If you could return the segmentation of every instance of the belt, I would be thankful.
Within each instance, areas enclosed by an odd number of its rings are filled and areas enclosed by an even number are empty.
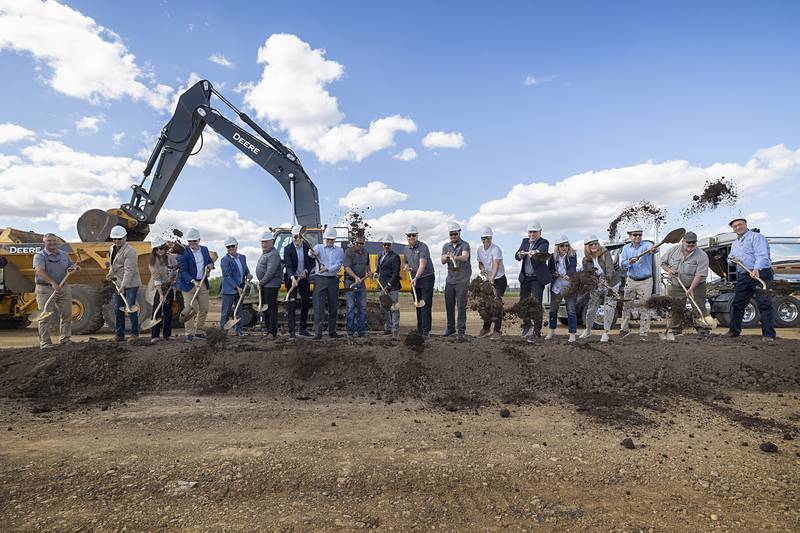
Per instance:
[[[646,277],[638,278],[630,277],[628,278],[634,281],[645,281],[643,280],[651,279],[652,276],[648,276]]]

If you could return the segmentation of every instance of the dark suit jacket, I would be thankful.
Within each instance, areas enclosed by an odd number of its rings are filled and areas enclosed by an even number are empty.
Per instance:
[[[187,244],[183,254],[177,256],[177,262],[179,270],[179,274],[176,283],[176,287],[183,292],[188,292],[194,288],[193,282],[197,277],[197,268],[194,256],[191,249]],[[204,261],[204,267],[214,264],[207,247],[200,245],[201,251]],[[205,288],[209,288],[209,282],[207,276],[204,282]]]
[[[571,256],[567,256],[566,259],[565,264],[567,276],[571,276],[575,274],[577,270],[577,258],[576,254]],[[556,277],[557,269],[556,268],[557,262],[555,254],[551,254],[551,255],[547,262],[548,267],[551,273],[552,278],[555,279]]]
[[[284,249],[283,256],[283,261],[285,268],[285,272],[284,281],[287,287],[291,287],[291,282],[290,278],[295,275],[299,276],[303,272],[297,272],[298,265],[297,252],[294,242],[290,242]],[[304,269],[306,272],[306,279],[309,279],[315,265],[315,259],[309,256],[309,247],[307,243],[303,242],[302,247],[302,251],[304,259]]]
[[[378,263],[377,270],[381,283],[391,291],[401,289],[400,275],[401,263],[399,255],[393,251],[390,250],[383,262],[380,262],[381,255],[378,258]]]
[[[520,284],[526,279],[525,270],[525,261],[532,261],[534,269],[534,273],[538,282],[545,284],[552,282],[552,275],[546,260],[544,261],[534,261],[532,258],[520,256],[520,252],[527,252],[529,249],[529,239],[524,237],[515,255],[516,260],[522,261],[519,277]],[[547,253],[549,250],[549,241],[540,237],[536,244],[534,251]]]

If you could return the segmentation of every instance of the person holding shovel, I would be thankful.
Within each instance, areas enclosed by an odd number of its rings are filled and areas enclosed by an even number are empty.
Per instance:
[[[600,245],[598,238],[594,235],[590,235],[585,239],[584,254],[582,265],[583,271],[595,271],[599,281],[597,289],[591,291],[589,301],[586,307],[584,319],[585,329],[579,338],[584,339],[590,338],[601,300],[604,306],[604,331],[601,337],[600,342],[609,342],[609,333],[614,320],[620,282],[620,274],[615,270],[613,259],[607,249]]]
[[[189,310],[183,311],[193,313],[185,322],[185,342],[191,342],[196,338],[205,338],[203,331],[209,308],[209,290],[208,273],[215,267],[207,247],[200,245],[200,232],[194,228],[189,228],[186,233],[186,237],[188,244],[183,253],[177,257],[178,275],[176,286],[182,292],[184,304],[189,306],[194,297],[194,302]]]
[[[569,342],[575,342],[577,329],[577,317],[576,313],[577,295],[567,298],[565,294],[570,282],[570,276],[575,276],[577,269],[577,256],[566,235],[561,235],[555,244],[555,250],[548,260],[548,264],[553,280],[550,285],[550,301],[548,322],[549,332],[544,339],[549,340],[555,336],[558,320],[558,311],[561,300],[565,301],[568,319]]]
[[[706,300],[706,280],[708,275],[709,263],[708,255],[702,250],[697,247],[697,235],[693,232],[686,232],[681,243],[672,247],[661,259],[660,266],[670,277],[667,287],[666,296],[673,299],[675,305],[685,306],[689,292],[700,307],[699,311],[701,315],[700,320],[696,321],[696,330],[702,338],[707,338],[709,334],[709,329],[702,320],[707,314],[704,304]],[[676,322],[676,312],[671,319],[671,331],[666,334],[666,340],[674,340],[675,335],[682,333],[683,325]]]
[[[267,310],[264,315],[267,335],[271,335],[273,339],[277,339],[278,306],[277,299],[281,284],[282,270],[280,256],[274,246],[274,237],[272,231],[265,231],[261,236],[261,244],[262,254],[258,261],[256,268],[256,274],[262,299],[267,306]]]
[[[470,248],[469,243],[461,239],[461,226],[456,222],[449,224],[448,230],[450,241],[444,244],[442,248],[441,263],[447,266],[447,274],[445,288],[445,305],[447,320],[447,326],[444,334],[445,338],[457,334],[458,340],[464,340],[466,335],[467,295],[469,282],[471,277]],[[456,306],[458,312],[456,321]]]
[[[35,292],[38,310],[41,314],[49,313],[37,322],[40,349],[47,349],[53,347],[50,334],[50,318],[49,309],[45,309],[46,302],[52,298],[59,315],[59,340],[61,345],[71,344],[72,298],[70,286],[64,282],[69,270],[79,271],[80,267],[69,258],[69,254],[59,249],[59,238],[50,232],[43,236],[43,249],[35,254],[33,258],[33,266],[35,273]]]
[[[324,244],[317,244],[310,252],[316,260],[316,266],[313,297],[314,307],[315,340],[321,340],[325,315],[326,304],[328,311],[328,333],[330,338],[340,338],[336,330],[338,311],[339,279],[338,275],[344,259],[344,252],[341,247],[336,247],[335,243],[337,235],[336,229],[328,226],[323,233]]]
[[[152,249],[149,261],[150,278],[155,292],[153,303],[154,308],[158,308],[163,298],[163,304],[155,317],[162,319],[150,328],[151,336],[151,344],[160,341],[162,333],[165,341],[170,340],[172,331],[172,310],[174,299],[173,285],[176,277],[177,263],[174,257],[168,253],[166,241],[162,238],[156,236],[151,243]]]
[[[631,241],[623,246],[620,257],[620,265],[626,272],[626,282],[624,290],[624,300],[622,312],[622,321],[619,336],[624,337],[629,334],[629,322],[634,309],[638,310],[640,323],[639,332],[640,339],[645,340],[650,332],[651,318],[651,311],[644,306],[645,302],[652,296],[653,288],[653,262],[651,254],[641,255],[652,248],[652,243],[643,241],[643,231],[641,227],[637,226],[628,229],[628,235]]]
[[[501,302],[508,285],[504,267],[502,251],[500,247],[492,242],[493,238],[493,233],[492,228],[487,226],[481,232],[481,241],[482,245],[477,249],[477,261],[479,270],[489,283],[493,285],[495,293]],[[478,337],[484,337],[489,336],[493,339],[497,339],[501,338],[502,318],[502,314],[494,320],[485,320]],[[494,324],[494,332],[490,334],[493,322]]]
[[[344,255],[345,287],[351,289],[345,294],[346,304],[346,324],[347,334],[350,339],[357,333],[359,337],[364,337],[366,333],[366,288],[365,279],[372,276],[369,263],[369,255],[364,249],[365,239],[363,234],[355,237],[352,247],[348,248]]]
[[[405,270],[409,272],[412,287],[412,291],[416,291],[417,301],[424,304],[416,308],[417,332],[424,338],[429,338],[432,322],[432,304],[435,281],[435,274],[428,246],[418,239],[418,228],[414,225],[409,225],[406,229],[407,244],[404,249],[404,256],[406,263]]]
[[[728,261],[731,266],[735,265],[736,273],[736,280],[734,298],[732,304],[732,314],[729,330],[724,336],[737,337],[741,334],[743,316],[746,307],[752,297],[756,300],[761,317],[762,335],[762,341],[774,341],[776,337],[774,311],[771,302],[763,290],[760,280],[764,282],[772,280],[774,275],[772,268],[770,246],[766,237],[756,231],[748,230],[747,221],[742,217],[737,217],[730,221],[729,225],[737,235],[728,255]]]
[[[129,304],[134,311],[127,314],[130,321],[131,334],[127,342],[133,345],[138,339],[139,331],[138,308],[136,304],[137,297],[141,282],[138,266],[138,257],[136,252],[127,242],[127,230],[119,225],[112,228],[110,235],[113,242],[110,253],[110,269],[106,277],[114,283],[117,289],[113,302],[115,318],[115,341],[120,342],[125,340],[126,308]]]
[[[221,288],[222,306],[220,320],[220,328],[225,331],[225,325],[233,313],[238,319],[241,315],[241,296],[245,290],[247,284],[252,277],[244,255],[238,253],[238,241],[233,237],[228,237],[224,243],[227,253],[221,260],[222,282]],[[242,335],[242,322],[240,319],[234,327],[235,335]]]
[[[302,226],[296,225],[292,229],[292,241],[284,248],[283,257],[285,268],[285,277],[284,281],[287,293],[291,292],[288,301],[288,330],[290,339],[295,339],[296,323],[295,311],[298,297],[300,297],[300,329],[299,334],[304,337],[312,336],[308,331],[308,315],[310,303],[310,292],[309,273],[313,270],[315,263],[314,257],[309,254],[310,248],[302,235]]]
[[[390,335],[394,338],[398,337],[399,326],[400,322],[400,313],[399,308],[394,309],[398,301],[401,284],[400,278],[401,264],[400,256],[392,250],[394,240],[392,235],[386,235],[382,240],[382,244],[383,250],[378,259],[377,264],[377,271],[376,275],[382,287],[382,291],[389,296],[393,305],[387,306],[381,301],[381,309],[384,326],[384,334]]]
[[[528,237],[523,239],[515,255],[515,259],[522,262],[519,276],[520,288],[520,302],[532,297],[536,301],[541,304],[545,286],[552,281],[551,273],[547,265],[547,259],[549,255],[549,241],[541,236],[542,232],[542,225],[537,221],[532,221],[528,226]],[[522,325],[522,337],[527,337],[530,333],[536,338],[541,337],[542,319],[533,324],[526,318]],[[543,259],[535,258],[542,255]]]

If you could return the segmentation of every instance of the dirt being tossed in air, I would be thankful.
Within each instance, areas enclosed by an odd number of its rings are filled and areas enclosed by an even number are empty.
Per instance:
[[[691,309],[687,308],[685,299],[677,298],[671,298],[666,296],[652,295],[645,303],[645,307],[654,311],[660,316],[673,317],[675,326],[682,328],[690,327],[695,323]]]
[[[348,230],[348,242],[352,245],[357,238],[362,238],[365,240],[369,240],[371,236],[370,225],[365,221],[364,216],[366,209],[352,209],[343,216],[344,224]]]
[[[615,240],[620,236],[618,232],[620,224],[645,223],[651,223],[660,224],[666,221],[666,212],[650,202],[646,201],[642,201],[626,208],[615,218],[610,223],[608,229],[609,240]]]
[[[706,211],[714,210],[722,205],[734,206],[738,200],[738,192],[733,180],[727,179],[724,176],[714,181],[706,181],[702,192],[698,195],[694,195],[692,199],[692,203],[686,208],[681,211],[681,215],[685,218],[694,217]]]
[[[569,285],[563,296],[567,298],[579,297],[597,290],[599,286],[599,277],[592,271],[579,271],[570,277]]]
[[[542,322],[543,318],[543,308],[542,303],[530,297],[517,302],[505,310],[506,314],[512,315],[512,318],[516,317],[523,321],[530,321],[535,323]]]
[[[415,352],[420,354],[424,352],[425,346],[425,341],[424,337],[414,330],[412,330],[405,336],[404,341],[404,345]]]
[[[468,289],[468,296],[470,309],[477,312],[485,322],[502,320],[504,311],[501,299],[496,295],[491,282],[485,280],[478,276],[470,282]]]

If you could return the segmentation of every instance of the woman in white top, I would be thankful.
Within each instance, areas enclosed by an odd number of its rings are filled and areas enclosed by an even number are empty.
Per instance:
[[[499,298],[502,299],[507,287],[507,281],[504,269],[502,251],[498,245],[492,243],[493,233],[491,227],[484,227],[481,233],[482,246],[478,247],[477,256],[479,271],[492,283]],[[491,334],[490,338],[497,339],[501,337],[502,320],[502,315],[494,320],[485,320],[482,329],[479,334],[479,337],[485,337],[489,335],[493,322],[494,324],[494,333]]]

